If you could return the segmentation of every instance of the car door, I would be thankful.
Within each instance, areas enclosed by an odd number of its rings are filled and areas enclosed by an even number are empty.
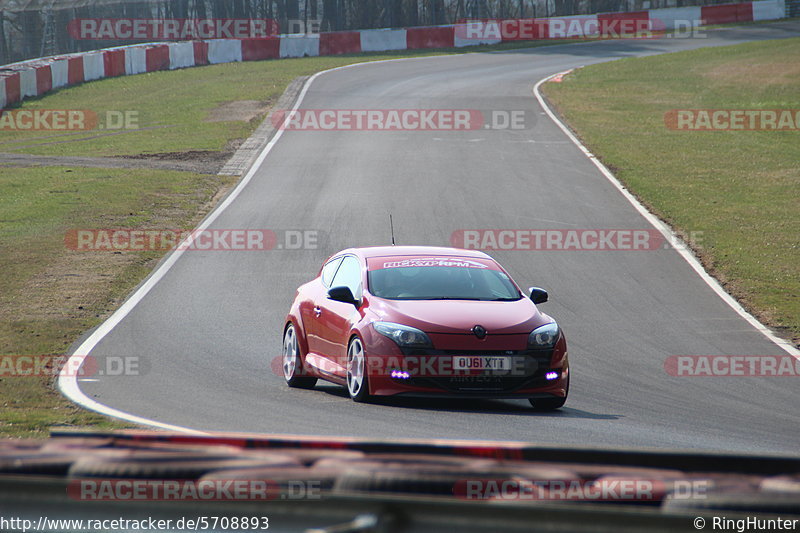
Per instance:
[[[334,276],[343,259],[343,255],[331,259],[322,267],[320,275],[308,288],[307,298],[302,301],[299,306],[301,316],[305,329],[306,338],[308,345],[308,352],[316,354],[320,354],[324,351],[319,339],[319,321],[321,314],[320,303],[324,303],[327,298],[327,292],[330,287]]]
[[[317,310],[319,314],[316,324],[318,328],[316,333],[322,355],[333,363],[334,373],[344,375],[346,364],[346,352],[349,339],[349,334],[353,321],[357,321],[359,316],[357,308],[352,304],[340,302],[326,298],[322,301],[317,302]],[[362,266],[360,261],[357,257],[349,255],[344,257],[329,287],[347,286],[351,291],[356,299],[360,301],[362,293]]]

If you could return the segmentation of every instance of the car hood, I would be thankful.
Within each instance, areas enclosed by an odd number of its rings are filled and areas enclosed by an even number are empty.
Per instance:
[[[428,333],[469,334],[474,326],[480,325],[491,334],[514,334],[529,333],[538,326],[553,321],[550,317],[540,312],[529,299],[523,298],[517,301],[426,300],[387,300],[373,297],[372,309],[379,320],[398,323],[418,328]]]

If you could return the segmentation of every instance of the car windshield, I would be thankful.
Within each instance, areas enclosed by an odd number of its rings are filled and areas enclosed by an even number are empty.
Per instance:
[[[469,300],[512,301],[521,299],[521,294],[505,273],[501,271],[487,268],[475,268],[452,266],[420,266],[415,267],[387,268],[369,271],[368,276],[370,292],[374,295],[382,298],[402,300]]]

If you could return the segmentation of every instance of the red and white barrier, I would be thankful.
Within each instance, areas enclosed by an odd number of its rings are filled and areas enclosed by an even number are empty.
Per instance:
[[[169,69],[171,70],[195,66],[194,50],[194,46],[192,42],[178,42],[168,44],[169,54]]]
[[[207,53],[208,63],[213,64],[221,63],[238,62],[242,61],[242,40],[210,40],[205,41],[208,45]]]
[[[270,59],[276,59],[280,57],[280,38],[276,37],[270,38],[259,38],[245,39],[241,40],[241,60],[248,61]]]
[[[651,19],[663,23],[663,28],[668,31],[679,30],[685,30],[700,22],[697,22],[687,27],[687,21],[701,21],[701,6],[692,6],[687,7],[658,9],[650,10],[649,14]]]
[[[713,5],[701,7],[701,19],[703,25],[709,25],[753,21],[753,14],[752,2],[745,3]]]
[[[752,2],[753,18],[754,21],[765,20],[773,20],[783,18],[787,16],[785,2],[776,0],[774,1],[758,1]]]
[[[437,27],[420,27],[410,28],[406,29],[407,35],[406,49],[436,48],[449,48],[455,46],[455,26],[439,26]]]
[[[472,31],[473,27],[465,23],[455,24],[454,39],[454,46],[458,47],[499,44],[503,41],[499,29],[496,33],[486,32],[481,32],[479,28],[474,28],[479,31]]]
[[[139,74],[147,72],[146,53],[146,49],[142,47],[131,47],[124,50],[125,72],[126,75],[130,75]]]
[[[296,34],[298,35],[281,36],[280,41],[279,56],[282,58],[312,56],[320,56],[320,39],[318,34]]]
[[[53,89],[103,78],[221,63],[281,58],[427,48],[445,48],[497,43],[514,38],[497,31],[475,36],[465,30],[465,24],[443,26],[368,30],[244,39],[220,39],[135,45],[26,61],[6,66],[0,73],[0,109],[29,97],[41,95]],[[526,38],[543,39],[582,37],[586,27],[613,23],[617,20],[635,20],[650,21],[655,29],[685,30],[692,26],[779,19],[786,16],[785,0],[760,0],[741,3],[660,9],[630,13],[608,13],[537,19],[533,34]]]
[[[69,85],[69,60],[66,58],[54,61],[50,65],[52,81],[52,88],[55,89]]]
[[[320,34],[320,44],[319,55],[330,55],[353,54],[362,52],[361,47],[360,32],[356,31],[350,31],[348,32],[329,32]]]
[[[547,35],[542,37],[549,39],[569,39],[582,38],[589,32],[583,31],[587,28],[599,28],[599,15],[573,15],[565,17],[555,17],[548,20]]]
[[[360,43],[362,52],[372,52],[396,50],[402,50],[407,48],[407,30],[403,29],[394,30],[386,29],[379,29],[375,30],[360,30]]]
[[[95,52],[91,52],[83,55],[83,77],[84,81],[90,81],[102,78],[105,76],[105,72],[103,54],[102,50]]]
[[[37,85],[37,75],[39,68],[32,64],[30,68],[20,70],[20,86],[21,92],[20,97],[23,99],[32,96],[39,96],[39,88]]]

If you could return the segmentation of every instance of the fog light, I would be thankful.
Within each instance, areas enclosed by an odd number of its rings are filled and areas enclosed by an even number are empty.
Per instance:
[[[391,371],[391,378],[398,379],[408,379],[410,376],[409,372],[405,371],[397,370],[396,369]]]
[[[558,379],[559,375],[559,372],[554,371],[550,371],[545,374],[545,379],[548,380],[553,380]]]

